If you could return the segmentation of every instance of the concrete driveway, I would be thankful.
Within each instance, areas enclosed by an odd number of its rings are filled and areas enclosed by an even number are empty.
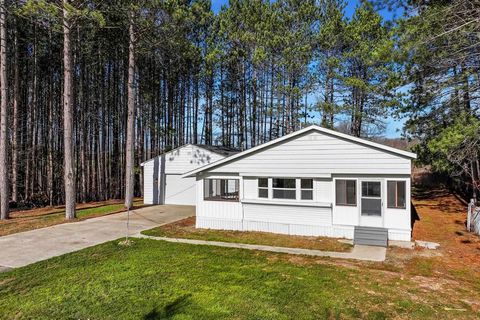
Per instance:
[[[36,262],[120,238],[126,235],[126,226],[127,214],[124,212],[72,223],[66,223],[30,231],[18,233],[0,237],[0,271],[23,266]],[[130,212],[130,236],[141,231],[195,215],[195,207],[191,206],[169,205],[162,205],[142,208]]]

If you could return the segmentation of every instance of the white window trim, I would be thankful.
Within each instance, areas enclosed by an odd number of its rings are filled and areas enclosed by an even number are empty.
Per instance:
[[[333,179],[333,185],[332,183],[333,193],[333,197],[332,202],[335,207],[347,207],[352,208],[359,207],[359,203],[361,198],[360,195],[359,188],[362,186],[359,186],[359,179],[356,177],[338,177]],[[356,199],[356,203],[355,205],[351,204],[337,204],[336,197],[336,181],[338,180],[351,180],[355,181]]]
[[[384,220],[386,205],[385,207],[386,202],[385,185],[384,179],[372,178],[361,178],[358,182],[358,191],[359,200],[358,205],[361,217],[378,218],[382,217],[382,226]],[[381,215],[362,215],[362,199],[380,199],[381,203]],[[380,183],[380,197],[376,196],[363,196],[363,182],[376,182]]]
[[[270,178],[264,177],[257,177],[257,193],[256,197],[259,199],[270,199],[270,187],[271,183]],[[267,187],[260,187],[259,184],[259,180],[261,179],[267,179]],[[259,194],[260,189],[265,190],[266,188],[267,192],[267,197],[260,197]]]
[[[387,210],[406,210],[408,206],[408,200],[407,202],[408,196],[407,198],[408,190],[408,179],[404,179],[398,178],[399,179],[390,178],[389,179],[385,179],[385,206]],[[389,181],[394,182],[400,182],[400,181],[405,183],[405,206],[403,207],[389,207],[388,204],[388,183]],[[397,194],[394,195],[397,197]]]
[[[272,198],[270,199],[277,201],[283,201],[287,202],[298,201],[298,184],[297,186],[298,180],[297,182],[298,179],[294,177],[288,177],[282,176],[284,177],[279,177],[275,176],[268,179],[271,181],[271,192]],[[274,188],[273,185],[273,179],[294,179],[295,181],[295,188]],[[276,198],[273,196],[274,192],[274,190],[294,190],[295,192],[295,199],[283,198]]]
[[[311,177],[284,177],[276,176],[272,177],[258,176],[256,177],[257,183],[256,199],[261,200],[272,200],[282,202],[310,202],[314,203],[316,199],[316,187],[315,178]],[[273,188],[273,178],[278,179],[295,179],[295,188]],[[274,189],[281,190],[295,190],[295,199],[275,198],[273,197],[273,193]],[[268,198],[262,198],[258,195],[260,187],[258,185],[258,180],[263,178],[268,178]],[[301,179],[312,179],[312,188],[307,188],[301,189]],[[301,199],[301,190],[312,190],[312,199]]]
[[[299,191],[298,197],[299,201],[301,201],[314,202],[315,198],[315,179],[311,178],[298,178],[297,180]],[[301,180],[307,180],[310,179],[312,180],[312,188],[302,188],[301,185]],[[312,199],[302,199],[302,191],[311,191],[312,193]]]
[[[213,177],[209,177],[207,178],[203,178],[201,181],[202,194],[202,198],[204,202],[208,201],[225,202],[230,202],[234,203],[237,202],[237,203],[241,202],[241,194],[243,194],[242,189],[242,180],[237,178],[221,177],[222,178]],[[236,200],[220,200],[208,198],[206,198],[205,193],[205,184],[207,180],[231,180],[235,181],[235,184],[237,188],[238,195]]]

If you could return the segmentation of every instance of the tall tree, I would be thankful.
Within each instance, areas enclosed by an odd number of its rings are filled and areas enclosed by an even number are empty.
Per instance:
[[[0,105],[0,218],[4,220],[9,218],[9,201],[7,157],[8,153],[7,146],[7,137],[8,101],[8,95],[7,91],[8,87],[7,78],[7,50],[6,17],[6,9],[4,0],[0,0],[0,100],[1,98]]]
[[[450,176],[454,186],[461,186],[461,193],[468,189],[469,195],[476,196],[480,191],[480,147],[478,128],[480,117],[480,25],[479,20],[480,8],[477,0],[459,0],[457,1],[411,1],[406,5],[402,2],[396,4],[403,6],[406,13],[405,17],[399,20],[399,27],[397,33],[399,51],[403,62],[400,74],[408,91],[405,103],[398,110],[399,114],[407,118],[405,127],[407,134],[417,139],[418,143],[415,148],[421,162],[427,165],[431,165],[433,170]]]
[[[63,119],[64,141],[64,176],[65,198],[65,209],[66,219],[72,219],[76,218],[76,182],[74,158],[73,121],[73,105],[74,101],[73,96],[73,64],[72,59],[71,36],[72,26],[71,15],[69,12],[69,0],[63,0],[63,74],[64,78],[63,83]]]
[[[135,114],[135,62],[135,46],[134,15],[134,9],[130,9],[129,18],[129,31],[128,64],[128,76],[127,109],[128,107],[127,116],[127,129],[126,146],[125,195],[125,207],[129,209],[133,206],[134,188],[134,156],[135,134],[134,130]]]
[[[345,5],[344,0],[322,0],[319,13],[321,22],[319,31],[317,35],[318,43],[316,47],[316,51],[319,61],[319,72],[318,76],[319,84],[324,90],[320,90],[323,100],[318,101],[317,106],[321,114],[321,119],[320,124],[325,127],[333,129],[335,124],[335,117],[339,110],[339,102],[337,101],[339,94],[336,89],[340,82],[342,67],[342,57],[346,48],[345,41],[345,31],[346,23],[343,12]]]
[[[393,43],[388,25],[383,22],[382,18],[368,1],[364,1],[356,10],[354,15],[345,28],[345,41],[346,48],[342,57],[344,70],[342,82],[348,93],[345,97],[345,111],[350,117],[350,131],[352,135],[359,137],[375,134],[378,129],[382,130],[389,106],[395,103],[395,97],[392,93],[395,86],[389,80],[394,79],[394,65],[391,55],[393,51]]]
[[[14,68],[13,101],[12,130],[12,201],[16,203],[18,200],[18,160],[19,162],[18,151],[19,148],[18,143],[18,135],[19,131],[18,126],[19,111],[20,95],[20,68],[18,36],[18,29],[17,20],[15,20],[14,43],[14,59],[15,63]]]

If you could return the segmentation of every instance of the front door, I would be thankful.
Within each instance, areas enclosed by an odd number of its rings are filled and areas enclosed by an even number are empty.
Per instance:
[[[382,195],[382,182],[377,180],[365,180],[361,182],[361,189],[360,212],[360,222],[361,226],[379,227],[383,227],[383,214],[382,210],[383,206]]]

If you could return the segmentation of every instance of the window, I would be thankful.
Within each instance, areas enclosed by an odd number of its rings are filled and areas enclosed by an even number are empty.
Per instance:
[[[235,179],[204,179],[204,200],[221,201],[239,201],[239,180]]]
[[[351,206],[356,206],[356,180],[336,180],[336,205]]]
[[[313,200],[313,179],[301,179],[301,199],[304,200]]]
[[[278,199],[296,199],[296,180],[294,179],[276,178],[272,178],[273,182],[272,186],[273,192],[273,198]]]
[[[261,198],[268,198],[268,178],[259,178],[258,181],[258,197]]]
[[[406,181],[387,181],[387,207],[389,208],[406,209]]]

